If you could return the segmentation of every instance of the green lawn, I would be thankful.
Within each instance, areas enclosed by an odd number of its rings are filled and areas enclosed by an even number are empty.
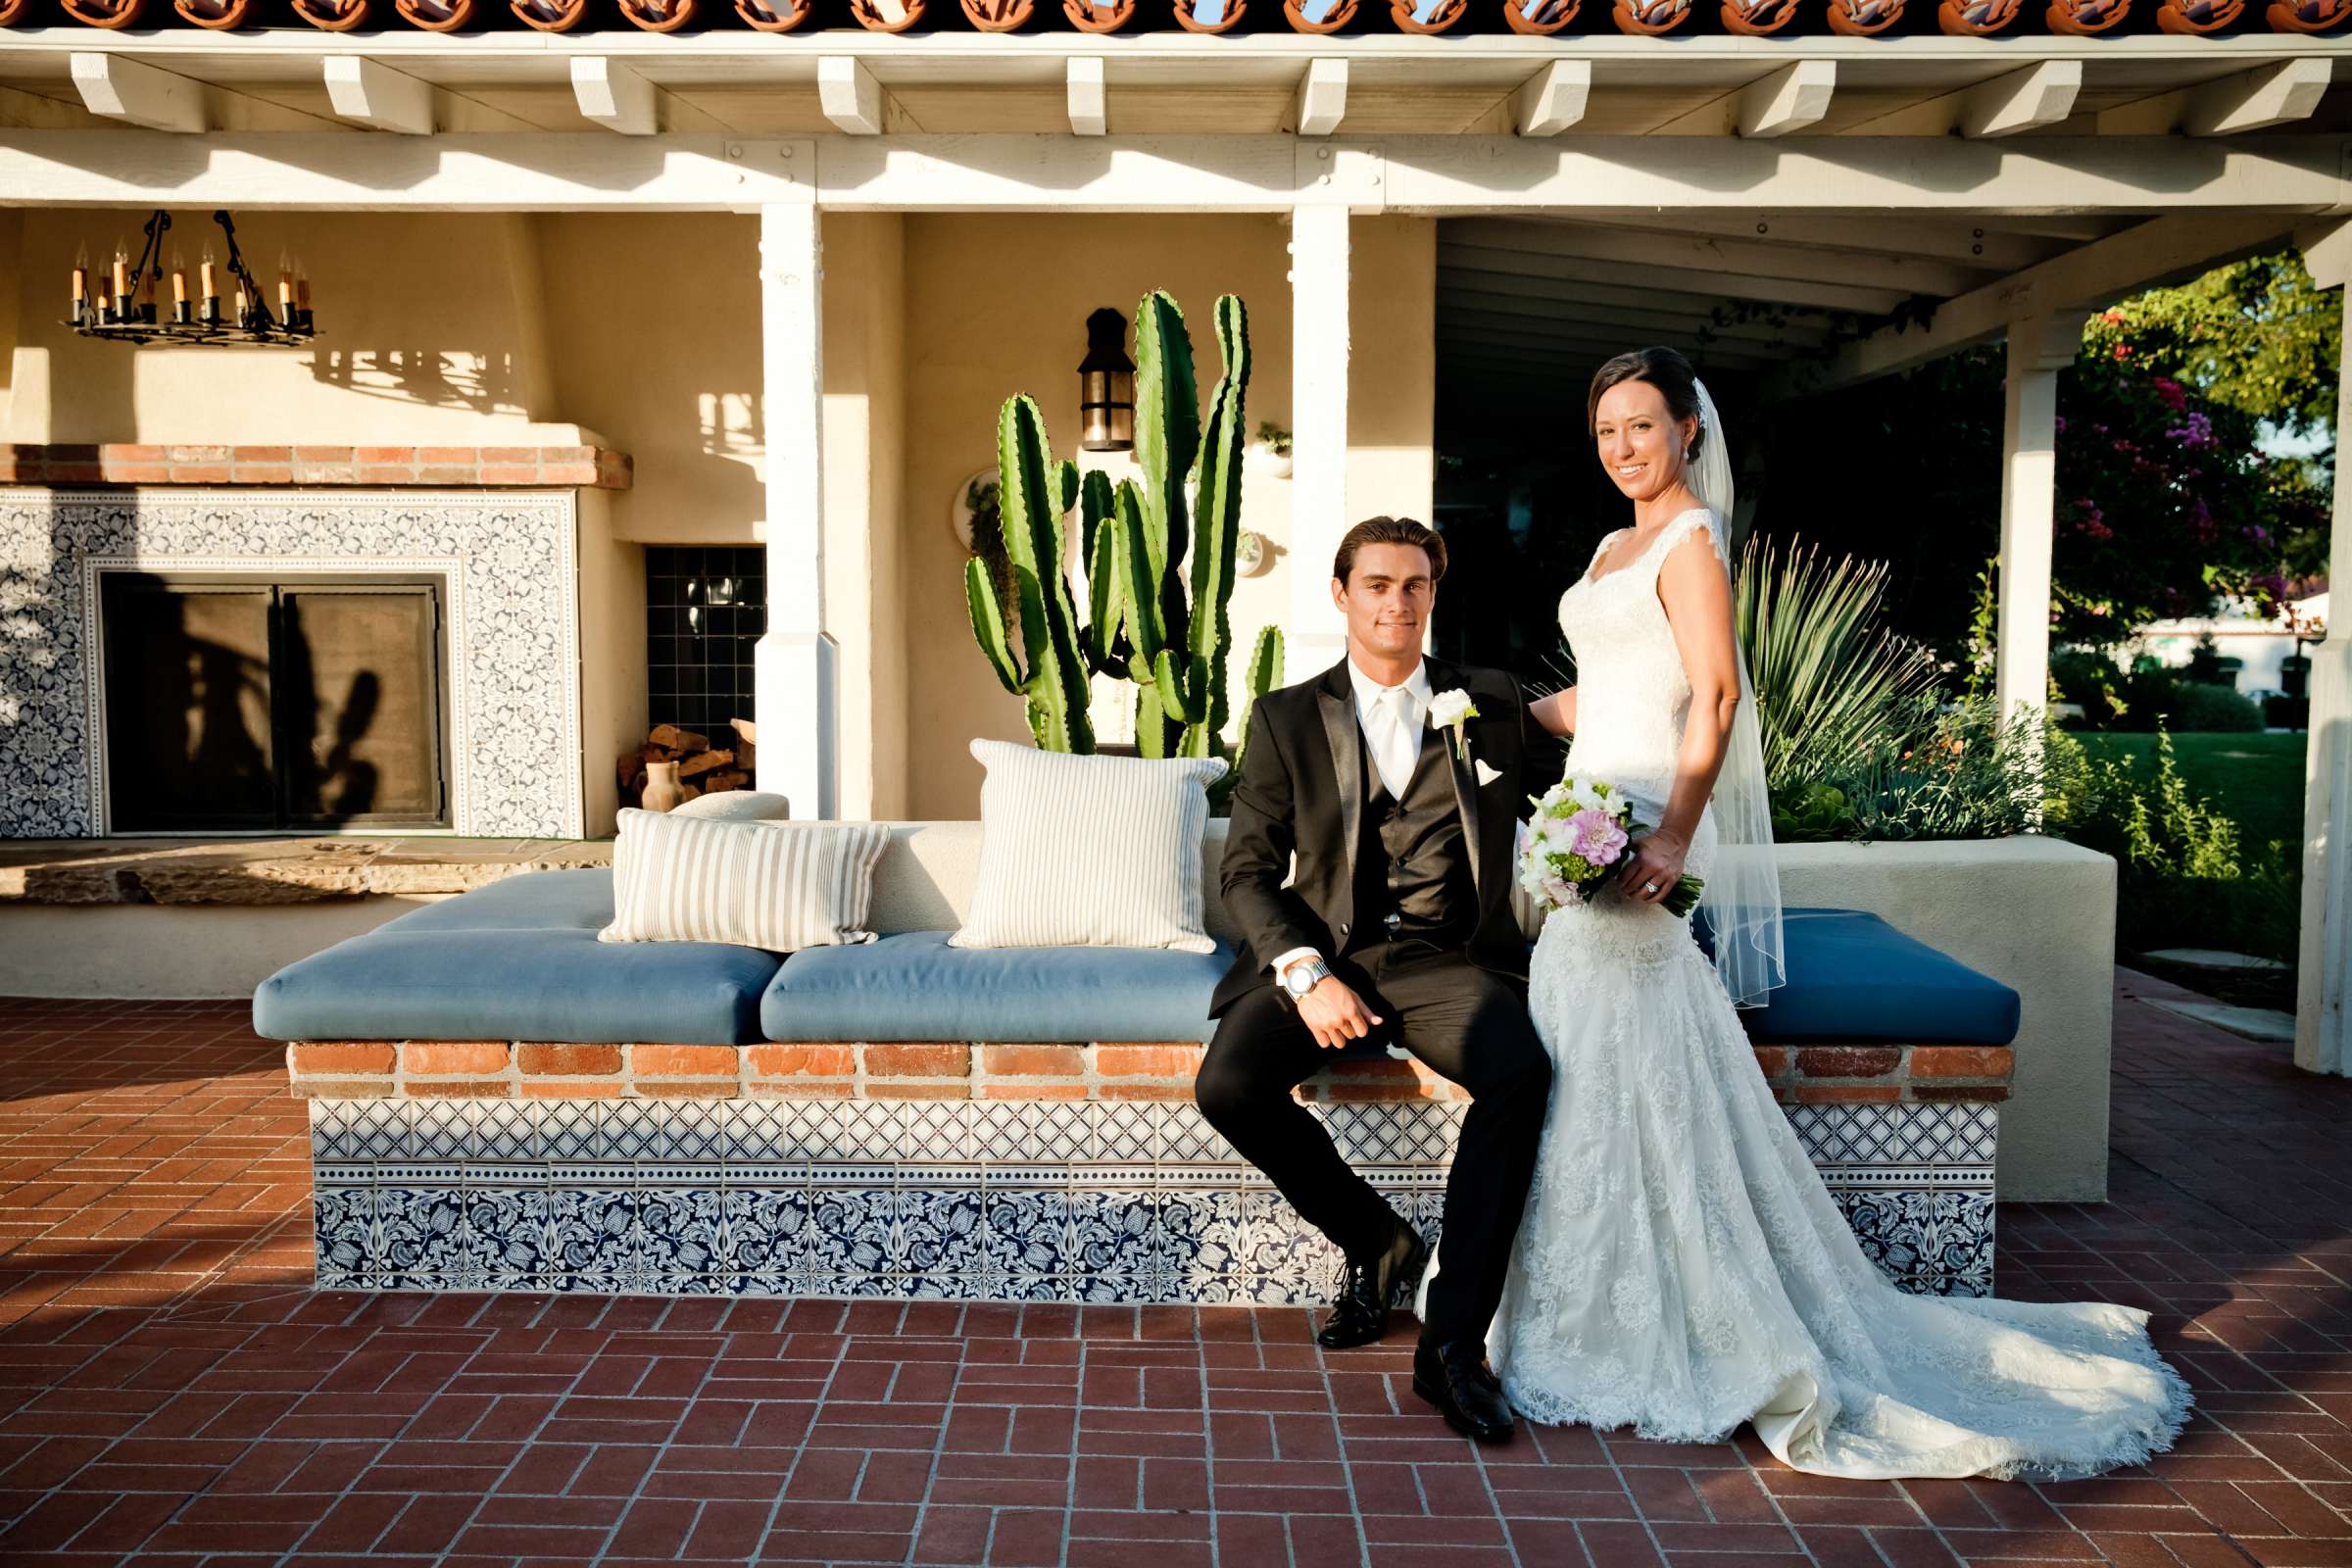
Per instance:
[[[2298,846],[2302,836],[2305,734],[2190,732],[2173,736],[2178,765],[2193,794],[2206,797],[2240,824],[2242,845],[2256,851],[2275,839]],[[2152,775],[2153,734],[2082,733],[2078,736],[2093,756],[2135,758],[2142,777]]]

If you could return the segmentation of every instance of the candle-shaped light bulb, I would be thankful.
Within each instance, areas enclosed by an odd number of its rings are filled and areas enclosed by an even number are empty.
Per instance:
[[[294,270],[297,307],[307,317],[311,309],[310,277],[303,260],[297,255],[294,260]]]
[[[278,265],[278,298],[281,317],[291,312],[293,304],[293,279],[292,265],[287,252],[281,249]]]
[[[126,274],[128,259],[126,250],[120,241],[115,251],[112,267],[112,287],[116,299],[126,306],[128,299],[128,288]]]
[[[178,248],[174,247],[172,259],[172,278],[173,303],[175,307],[184,307],[187,302],[187,285],[185,273],[184,256]]]
[[[208,243],[201,255],[199,288],[200,298],[209,303],[218,300],[218,292],[215,281],[215,262],[213,249]]]
[[[72,272],[72,292],[70,310],[78,318],[81,306],[87,295],[88,253],[85,241],[77,250]]]

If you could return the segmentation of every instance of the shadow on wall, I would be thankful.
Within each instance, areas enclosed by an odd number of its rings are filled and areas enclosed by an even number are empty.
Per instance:
[[[440,408],[459,408],[485,415],[504,415],[524,406],[526,388],[514,356],[507,351],[468,355],[431,348],[392,348],[375,350],[329,350],[312,356],[312,370],[316,381],[357,394]]]
[[[385,673],[368,666],[349,672],[338,701],[321,693],[313,641],[300,602],[259,585],[197,593],[153,574],[108,574],[105,608],[110,774],[114,826],[128,830],[150,827],[332,827],[379,811],[380,768],[364,752],[384,706]]]

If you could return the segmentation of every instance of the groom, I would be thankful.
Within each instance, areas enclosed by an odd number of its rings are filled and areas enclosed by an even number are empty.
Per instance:
[[[1412,519],[1373,517],[1345,535],[1333,565],[1332,599],[1348,620],[1348,658],[1316,679],[1267,694],[1251,712],[1246,762],[1235,789],[1221,882],[1225,906],[1245,934],[1237,961],[1215,991],[1209,1015],[1219,1021],[1195,1087],[1205,1117],[1346,1254],[1344,1289],[1317,1337],[1327,1349],[1365,1346],[1384,1335],[1393,1288],[1415,1276],[1428,1256],[1422,1240],[1339,1154],[1321,1122],[1290,1093],[1354,1042],[1396,1043],[1474,1097],[1454,1156],[1444,1211],[1444,1253],[1415,1358],[1414,1388],[1459,1432],[1489,1443],[1509,1437],[1514,1416],[1484,1357],[1484,1339],[1499,1300],[1548,1102],[1550,1063],[1526,1009],[1527,950],[1510,900],[1527,710],[1512,676],[1426,660],[1420,650],[1446,552],[1437,533]],[[1477,713],[1447,728],[1465,694]]]

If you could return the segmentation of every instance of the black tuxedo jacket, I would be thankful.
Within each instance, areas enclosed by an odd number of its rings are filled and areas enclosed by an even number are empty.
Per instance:
[[[1347,949],[1354,924],[1354,878],[1361,811],[1361,732],[1346,659],[1316,678],[1266,694],[1251,709],[1244,766],[1234,791],[1220,880],[1225,908],[1244,934],[1237,960],[1214,991],[1209,1016],[1216,1017],[1251,987],[1271,983],[1270,959],[1297,947],[1312,947],[1331,959]],[[1531,721],[1517,681],[1506,672],[1424,660],[1432,692],[1465,689],[1481,712],[1465,724],[1469,760],[1458,755],[1448,731],[1443,739],[1472,866],[1480,913],[1467,955],[1484,967],[1524,978],[1528,950],[1511,906],[1515,827],[1528,793],[1522,780]],[[1478,783],[1477,761],[1496,771],[1488,783]]]

